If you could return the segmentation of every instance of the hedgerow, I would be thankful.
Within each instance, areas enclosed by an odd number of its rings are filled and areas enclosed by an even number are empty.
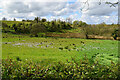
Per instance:
[[[79,79],[106,79],[110,78],[113,79],[117,79],[118,75],[119,75],[118,70],[118,68],[120,65],[116,64],[111,61],[111,65],[103,65],[99,64],[99,62],[97,61],[91,64],[89,60],[85,57],[84,59],[77,61],[73,58],[72,57],[72,61],[68,61],[68,60],[65,62],[59,62],[53,65],[44,66],[40,63],[35,63],[29,60],[23,61],[18,61],[10,58],[6,59],[3,59],[2,64],[2,79],[8,79],[6,80],[14,79],[21,80],[25,79],[30,80],[30,79],[34,80],[39,79],[49,79],[47,80],[54,79],[66,79],[71,80],[76,79],[74,80]]]

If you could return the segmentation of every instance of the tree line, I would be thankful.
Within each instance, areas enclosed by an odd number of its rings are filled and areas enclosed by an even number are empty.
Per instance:
[[[75,20],[77,21],[71,22],[71,20],[69,19],[65,21],[58,20],[48,21],[47,20],[43,18],[41,19],[38,17],[37,17],[33,20],[23,20],[20,22],[13,21],[16,23],[13,23],[10,27],[7,23],[6,21],[6,24],[3,20],[2,25],[2,32],[11,32],[21,34],[21,33],[24,34],[30,34],[32,36],[37,36],[35,37],[39,36],[40,33],[53,32],[59,32],[63,33],[65,29],[66,30],[77,29],[79,26],[81,30],[82,31],[83,31],[87,38],[88,35],[92,35],[107,36],[113,36],[116,40],[116,36],[117,37],[119,36],[118,31],[118,26],[115,24],[113,24],[109,25],[104,23],[93,25],[85,23],[86,22]]]
[[[72,25],[71,21],[70,23],[68,19],[68,21],[55,20],[51,21],[47,21],[47,20],[43,18],[41,19],[38,17],[37,17],[33,20],[22,20],[22,22],[18,22],[13,24],[10,26],[6,23],[3,22],[2,25],[2,32],[6,32],[15,31],[13,32],[18,33],[29,34],[37,36],[39,34],[37,33],[50,32],[62,32],[62,30],[68,30],[78,27],[84,26],[88,25],[84,22],[80,21],[74,21]]]

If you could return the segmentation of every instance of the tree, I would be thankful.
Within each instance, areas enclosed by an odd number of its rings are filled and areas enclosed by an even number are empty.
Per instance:
[[[4,17],[3,16],[2,20],[5,21],[8,19]]]
[[[58,31],[58,28],[56,24],[56,21],[51,21],[50,24],[49,30],[50,32],[54,32]]]
[[[21,25],[24,25],[21,23],[17,23],[15,27],[14,28],[17,33],[20,33],[21,31]]]
[[[41,23],[34,23],[31,28],[30,34],[31,33],[33,35],[38,36],[38,33],[45,32],[46,32],[46,30],[45,26]]]
[[[79,20],[78,22],[77,20],[73,22],[73,28],[77,28],[79,25]]]
[[[61,21],[60,24],[61,28],[64,29],[65,29],[66,26],[65,21]]]
[[[117,37],[120,37],[120,32],[119,34],[120,30],[119,29],[115,29],[113,33],[112,34],[113,37],[116,41]]]
[[[72,19],[70,18],[66,18],[66,22],[70,24],[72,24]]]
[[[27,19],[26,21],[28,22],[32,22],[32,20]]]
[[[45,22],[43,23],[46,29],[47,31],[49,27],[49,23],[51,22]]]
[[[26,20],[22,19],[23,22]]]
[[[40,18],[38,17],[37,17],[33,20],[38,23],[39,21],[40,23]]]
[[[16,21],[15,17],[14,20],[15,21]]]
[[[81,27],[82,27],[83,22],[81,21],[80,20],[78,26]]]
[[[5,32],[9,31],[9,27],[6,23],[2,23],[2,31]]]
[[[84,27],[88,26],[86,25],[88,24],[84,22],[83,21],[81,26]]]
[[[16,24],[13,24],[12,27],[16,32],[17,30]]]
[[[43,17],[42,22],[45,22],[48,21],[44,18]]]
[[[65,28],[66,29],[71,29],[72,28],[70,23],[66,23]]]
[[[80,21],[74,21],[73,23],[73,27],[76,27],[74,28],[79,27],[83,27],[87,26],[87,23]]]

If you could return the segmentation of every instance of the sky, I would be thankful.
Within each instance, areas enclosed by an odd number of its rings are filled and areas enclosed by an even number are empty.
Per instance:
[[[116,7],[110,7],[110,5],[106,4],[105,5],[105,1],[116,2],[119,0],[102,0],[101,5],[99,5],[99,1],[101,0],[89,0],[88,4],[85,4],[85,1],[87,0],[23,0],[0,0],[0,19],[4,18],[3,17],[7,18],[7,20],[14,20],[12,19],[16,18],[16,20],[21,21],[23,19],[33,19],[38,16],[38,17],[43,18],[45,18],[50,21],[55,19],[66,20],[66,18],[71,18],[72,21],[79,20],[79,21],[83,21],[89,24],[98,24],[104,22],[107,24],[111,24],[114,23],[114,24],[118,23],[118,8],[117,4]]]

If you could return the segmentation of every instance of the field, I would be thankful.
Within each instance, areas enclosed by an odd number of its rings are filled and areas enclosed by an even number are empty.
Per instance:
[[[120,59],[119,51],[120,33],[119,26],[119,22],[116,15],[118,6],[119,2],[104,1],[104,2],[100,0],[91,2],[90,0],[82,1],[77,0],[69,1],[70,0],[62,1],[37,1],[27,2],[21,1],[23,2],[17,2],[4,0],[1,5],[0,10],[1,18],[0,23],[0,32],[1,30],[0,39],[1,54],[0,56],[1,60],[0,71],[1,71],[0,80],[90,80],[110,80],[108,79],[115,80],[120,80],[120,68],[119,57]],[[3,12],[5,14],[2,16]]]
[[[8,26],[12,26],[13,24],[22,23],[29,24],[31,22],[27,22],[15,21],[2,21],[2,23],[6,23]]]
[[[57,31],[53,32],[49,32],[49,28],[46,28],[47,32],[43,33],[42,32],[38,32],[37,34],[33,34],[39,29],[40,31],[42,30],[38,27],[46,27],[43,23],[32,23],[32,27],[31,29],[31,24],[28,23],[30,22],[25,22],[21,23],[14,21],[6,21],[2,30],[3,30],[2,35],[2,78],[10,80],[13,79],[17,80],[22,79],[22,80],[27,79],[29,80],[34,79],[63,79],[76,79],[74,80],[79,79],[85,78],[89,79],[94,78],[116,78],[119,74],[118,69],[119,65],[118,63],[118,59],[120,56],[118,54],[118,42],[120,41],[115,40],[116,38],[120,36],[117,35],[118,30],[113,31],[115,28],[105,28],[104,26],[100,28],[99,25],[94,28],[89,27],[89,24],[86,28],[84,32],[84,28],[82,27],[75,28],[69,29],[63,29],[60,32],[55,29],[53,25],[47,25],[50,26],[55,30]],[[106,37],[111,37],[115,39],[109,40],[98,40],[98,38],[94,39],[88,37],[86,36],[91,36],[90,35],[94,36],[94,35],[98,37],[103,39]],[[105,33],[106,31],[109,36],[104,36],[103,38],[104,31]],[[101,30],[97,31],[99,27]],[[90,32],[89,35],[85,33]],[[32,28],[33,32],[32,34],[31,30]],[[44,26],[39,25],[43,24]],[[28,33],[25,32],[28,31]]]
[[[75,58],[75,60],[80,61],[78,60],[84,58],[84,55],[87,55],[88,59],[92,62],[91,63],[97,60],[102,64],[104,64],[109,65],[111,62],[111,60],[116,63],[117,63],[118,55],[118,41],[114,40],[92,40],[88,39],[70,38],[54,38],[46,37],[48,38],[42,37],[30,37],[26,35],[20,35],[7,33],[3,33],[2,37],[2,58],[5,59],[8,57],[12,58],[13,59],[25,61],[26,60],[32,60],[32,61],[37,63],[38,62],[43,63],[41,64],[46,65],[50,63],[52,64],[59,61],[65,62],[68,58],[69,61],[72,61],[72,58]]]

